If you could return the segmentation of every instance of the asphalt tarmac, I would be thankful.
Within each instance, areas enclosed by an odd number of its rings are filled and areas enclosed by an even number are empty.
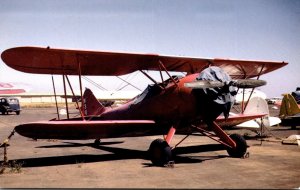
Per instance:
[[[299,134],[299,127],[295,130],[281,126],[269,128],[265,133],[268,137],[263,139],[253,138],[256,134],[247,130],[229,130],[228,133],[235,133],[246,134],[251,138],[247,140],[249,157],[242,159],[229,157],[226,150],[216,142],[206,137],[200,136],[192,136],[185,140],[177,149],[177,154],[173,167],[154,167],[146,156],[146,151],[153,140],[163,136],[154,136],[130,138],[103,139],[98,147],[93,144],[93,140],[81,141],[55,140],[34,140],[23,137],[17,134],[13,136],[9,143],[7,156],[11,164],[0,176],[0,188],[119,188],[183,188],[187,189],[234,188],[245,188],[249,189],[272,188],[288,189],[300,187],[300,147],[296,145],[283,145],[280,140],[292,134]],[[17,124],[39,120],[48,120],[56,117],[56,108],[28,108],[23,110],[19,116],[14,114],[0,115],[0,142],[6,138]],[[177,135],[171,144],[174,145],[185,136]],[[0,148],[0,162],[3,163],[4,157],[4,148]]]

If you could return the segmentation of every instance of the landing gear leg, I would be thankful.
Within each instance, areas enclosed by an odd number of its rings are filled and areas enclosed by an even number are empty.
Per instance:
[[[192,126],[197,129],[198,129],[198,131],[210,138],[226,146],[228,154],[232,157],[241,158],[245,156],[248,146],[245,139],[240,135],[238,134],[233,134],[229,136],[220,128],[217,123],[213,122],[212,123],[208,123],[208,126],[214,131],[215,135],[211,134],[211,133],[200,128],[195,126]],[[216,137],[219,137],[219,139],[214,138]]]

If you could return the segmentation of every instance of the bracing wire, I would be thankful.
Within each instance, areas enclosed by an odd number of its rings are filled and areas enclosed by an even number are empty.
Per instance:
[[[109,91],[101,85],[97,83],[91,79],[85,76],[82,76],[82,78],[86,80],[88,82],[92,84],[101,90],[102,90]]]

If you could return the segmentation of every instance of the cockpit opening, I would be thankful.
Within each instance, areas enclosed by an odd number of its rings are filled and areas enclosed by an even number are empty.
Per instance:
[[[174,81],[170,78],[161,83],[148,85],[146,89],[138,96],[137,95],[136,99],[135,99],[133,104],[137,104],[144,100],[155,96],[161,93],[164,89],[166,87],[171,83]],[[171,77],[177,82],[180,78],[184,77],[176,75]]]

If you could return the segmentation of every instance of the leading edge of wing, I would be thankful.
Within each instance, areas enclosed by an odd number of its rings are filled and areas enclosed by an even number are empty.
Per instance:
[[[142,136],[151,135],[151,131],[160,130],[156,125],[155,121],[151,120],[110,120],[102,121],[90,120],[92,121],[83,120],[77,121],[79,120],[54,120],[52,121],[40,121],[21,124],[15,127],[15,131],[21,135],[27,137],[37,139],[67,139],[71,140],[88,139],[108,138],[127,137]]]
[[[195,73],[200,72],[207,67],[211,65],[219,66],[235,78],[249,78],[270,72],[286,65],[286,62],[264,61],[237,60],[227,59],[191,58],[193,57],[164,56],[153,54],[122,53],[116,52],[90,51],[58,49],[35,47],[15,47],[4,51],[1,55],[2,60],[9,66],[17,70],[28,73],[47,74],[56,74],[79,75],[79,66],[82,75],[98,75],[115,76],[127,74],[139,70],[161,70],[160,62],[161,62],[168,71],[175,71],[191,73]]]

